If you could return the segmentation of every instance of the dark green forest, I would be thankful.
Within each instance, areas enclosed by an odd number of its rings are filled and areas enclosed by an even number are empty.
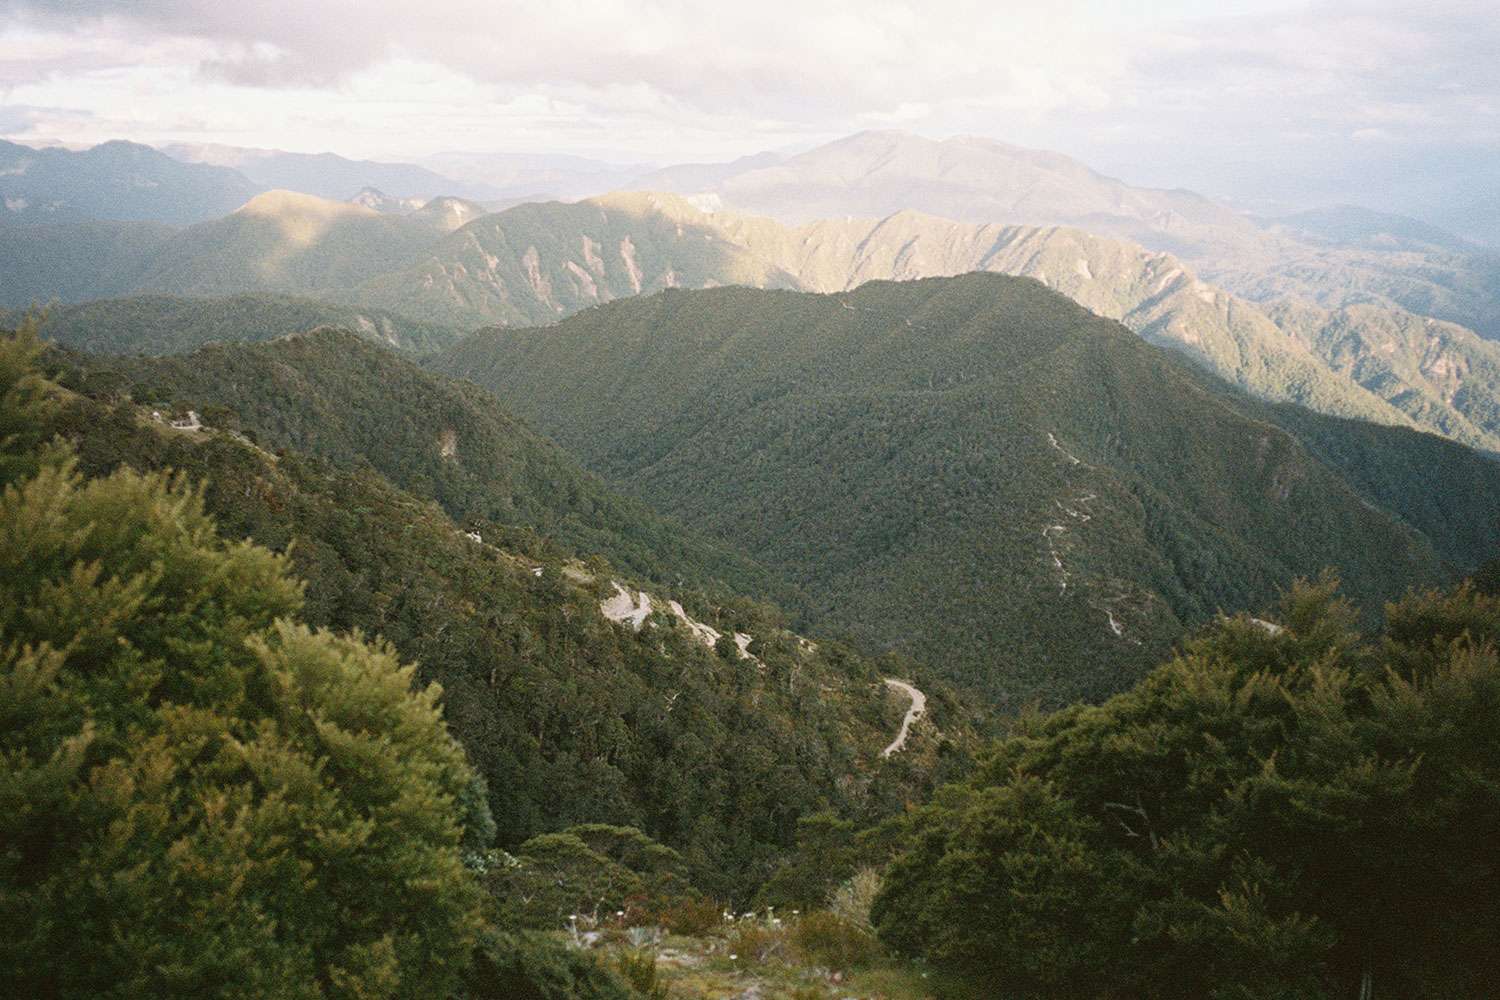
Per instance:
[[[720,980],[776,1000],[837,997],[844,972],[884,962],[897,997],[1264,998],[1490,996],[1500,918],[1500,728],[1500,603],[1488,581],[1449,587],[1463,569],[1496,555],[1500,492],[1493,461],[1431,436],[1322,417],[1249,399],[1026,281],[978,277],[818,297],[769,292],[672,293],[601,309],[543,331],[489,331],[438,362],[488,384],[637,496],[625,497],[486,393],[349,333],[326,329],[261,343],[208,343],[177,357],[104,358],[37,344],[30,324],[0,344],[0,815],[0,993],[44,996],[633,1000],[705,995],[659,976],[651,940],[698,941]],[[928,699],[906,750],[882,757],[908,706],[882,680],[911,679]],[[600,612],[617,586],[650,593],[655,611],[636,629]],[[773,987],[745,976],[770,961],[803,970]],[[665,606],[670,599],[723,636],[710,645]],[[591,952],[583,925],[613,943]]]
[[[583,470],[574,458],[521,422],[486,393],[463,381],[433,374],[385,349],[343,331],[323,329],[262,344],[211,343],[186,354],[162,358],[134,357],[79,362],[133,400],[153,402],[177,414],[196,408],[208,424],[232,431],[243,429],[268,449],[290,448],[343,469],[372,468],[400,489],[437,502],[459,525],[514,534],[521,530],[576,554],[599,554],[623,571],[653,582],[699,589],[782,596],[768,573],[731,547],[708,542],[642,504],[626,499]]]
[[[702,646],[671,618],[635,634],[603,620],[597,606],[620,576],[600,554],[582,557],[540,528],[588,489],[604,512],[634,512],[513,423],[492,430],[510,450],[483,453],[518,470],[487,489],[506,489],[514,522],[485,521],[478,544],[434,501],[399,490],[360,452],[342,451],[341,424],[314,409],[298,425],[345,459],[341,463],[283,447],[273,454],[250,442],[274,437],[278,426],[251,423],[275,404],[244,416],[204,411],[240,431],[181,432],[151,418],[149,410],[115,395],[97,398],[88,392],[118,391],[120,379],[74,367],[71,355],[54,355],[55,377],[78,387],[51,413],[49,429],[71,441],[81,473],[97,478],[125,465],[145,471],[173,470],[202,485],[204,503],[222,535],[288,554],[292,571],[305,582],[300,618],[314,626],[381,637],[417,668],[419,681],[441,685],[449,725],[489,787],[498,845],[512,849],[537,835],[592,821],[637,827],[682,853],[691,883],[728,901],[746,900],[791,845],[799,817],[823,809],[870,821],[930,784],[936,760],[907,759],[876,770],[874,758],[900,720],[900,708],[881,684],[877,665],[833,644],[810,649],[784,631],[784,615],[746,598],[718,599],[676,588],[670,591],[720,629],[754,635],[755,661]],[[309,339],[348,366],[341,377],[356,381],[367,358],[354,338],[321,334]],[[480,492],[477,477],[453,476],[432,490],[457,502]],[[657,524],[648,527],[615,554],[645,553]],[[400,463],[401,425],[395,422],[383,459]],[[968,725],[955,705],[936,705],[960,735]],[[651,557],[648,566],[669,566],[690,543]],[[400,389],[371,379],[364,391],[399,396]],[[437,438],[426,428],[418,434],[437,456]],[[305,361],[298,372],[311,381],[320,370]],[[461,421],[466,447],[474,436]]]
[[[1354,630],[1355,613],[1331,582],[1293,587],[1269,621],[1240,615],[1206,631],[1133,690],[1097,706],[1079,706],[1028,721],[984,758],[971,779],[946,788],[906,820],[907,848],[891,866],[873,911],[882,938],[891,945],[1023,996],[1201,998],[1490,997],[1500,979],[1500,852],[1491,833],[1500,827],[1500,660],[1500,600],[1469,589],[1415,592],[1387,608],[1384,634],[1372,639]]]
[[[210,341],[265,341],[322,327],[340,327],[407,355],[423,355],[450,345],[460,338],[458,330],[416,321],[388,311],[332,305],[313,299],[263,293],[248,292],[212,298],[142,295],[48,307],[37,330],[42,337],[88,352],[105,355],[165,355],[183,353]],[[0,324],[15,326],[30,313],[26,310],[0,311]]]
[[[1439,585],[1500,552],[1500,470],[1493,461],[1438,438],[1261,403],[1031,280],[979,274],[911,282],[874,282],[839,296],[735,289],[667,293],[600,306],[543,329],[482,331],[429,362],[434,369],[475,380],[602,475],[706,535],[744,549],[802,595],[803,628],[841,634],[926,661],[984,700],[1017,707],[1038,696],[1054,706],[1118,692],[1168,656],[1174,641],[1221,612],[1266,607],[1295,579],[1335,566],[1369,625],[1408,585]]]

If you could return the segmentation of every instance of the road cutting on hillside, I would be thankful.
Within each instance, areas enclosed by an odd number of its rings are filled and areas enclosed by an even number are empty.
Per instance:
[[[925,712],[926,700],[925,694],[915,687],[905,682],[891,678],[886,678],[885,683],[892,688],[902,692],[910,698],[911,705],[904,718],[896,739],[880,753],[880,757],[887,758],[903,749],[912,725]]]

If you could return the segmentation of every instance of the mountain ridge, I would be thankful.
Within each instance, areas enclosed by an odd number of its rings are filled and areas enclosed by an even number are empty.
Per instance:
[[[1094,696],[1117,688],[1191,626],[1223,610],[1259,607],[1293,579],[1341,564],[1368,608],[1421,581],[1439,582],[1477,552],[1449,543],[1441,555],[1427,536],[1349,485],[1247,397],[1030,279],[978,274],[901,283],[875,282],[832,295],[740,289],[675,290],[595,307],[546,328],[484,330],[429,362],[490,389],[597,471],[672,514],[746,550],[805,594],[815,624],[943,665],[946,677],[1008,698]],[[1443,458],[1500,487],[1496,465],[1453,447]],[[1462,494],[1475,511],[1496,507],[1472,482]],[[1068,664],[1090,663],[1097,674],[1070,678]],[[1394,449],[1387,431],[1368,432]]]
[[[1249,391],[1334,414],[1431,429],[1485,450],[1500,452],[1500,381],[1483,374],[1500,370],[1500,347],[1454,325],[1441,327],[1428,341],[1413,335],[1422,318],[1375,300],[1327,308],[1280,298],[1255,303],[1212,286],[1176,256],[1072,229],[955,223],[907,210],[876,220],[846,218],[790,227],[666,193],[623,192],[571,204],[530,204],[465,222],[472,205],[437,198],[415,213],[381,216],[353,206],[290,193],[263,193],[231,215],[176,232],[80,230],[60,236],[56,254],[35,253],[47,236],[31,227],[0,228],[0,245],[15,246],[10,305],[30,305],[25,289],[72,284],[87,298],[134,293],[221,295],[245,290],[320,297],[344,307],[385,309],[455,328],[547,323],[593,303],[673,286],[702,287],[730,284],[823,291],[852,288],[863,281],[992,270],[1038,277],[1103,315],[1123,321],[1153,343],[1174,346]],[[101,271],[75,258],[88,252],[90,235],[123,241]]]
[[[761,168],[717,176],[709,186],[680,194],[715,193],[729,206],[793,223],[853,216],[883,217],[908,208],[960,222],[1076,226],[1099,236],[1124,239],[1181,257],[1211,282],[1255,302],[1293,295],[1331,310],[1362,301],[1401,308],[1468,326],[1491,338],[1500,336],[1500,252],[1445,238],[1423,246],[1371,243],[1340,247],[1321,237],[1312,245],[1300,239],[1295,226],[1267,226],[1192,191],[1135,187],[1103,175],[1059,152],[1027,149],[987,137],[957,136],[938,142],[905,131],[860,132]]]

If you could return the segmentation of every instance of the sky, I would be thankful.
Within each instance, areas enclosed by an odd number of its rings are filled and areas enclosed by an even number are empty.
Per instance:
[[[937,139],[966,132],[1059,151],[1136,185],[1190,188],[1244,207],[1268,210],[1341,202],[1410,214],[1461,229],[1466,218],[1500,215],[1500,6],[1493,0],[1135,0],[759,0],[730,3],[674,0],[0,0],[0,136],[25,143],[208,142],[410,162],[444,151],[571,153],[624,163],[719,161],[770,149],[802,149],[868,128],[899,128]]]

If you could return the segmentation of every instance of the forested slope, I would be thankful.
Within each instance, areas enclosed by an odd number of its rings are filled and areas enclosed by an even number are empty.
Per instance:
[[[438,357],[433,366],[484,385],[599,471],[702,531],[742,546],[806,595],[810,623],[930,659],[951,677],[998,697],[1069,699],[1117,690],[1142,667],[1159,659],[1184,629],[1224,611],[1265,606],[1293,579],[1336,566],[1361,604],[1372,613],[1411,584],[1432,583],[1496,550],[1494,534],[1440,535],[1444,547],[1345,481],[1267,411],[1250,409],[1246,397],[1030,280],[975,275],[906,283],[871,283],[851,293],[827,296],[743,290],[675,292],[593,309],[547,329],[485,331]],[[1500,479],[1492,463],[1468,452],[1429,447],[1438,439],[1370,430],[1361,463],[1412,448],[1447,464],[1427,477],[1427,491],[1444,499],[1400,508],[1414,520],[1436,509],[1490,512]],[[1338,424],[1307,417],[1325,436],[1322,453],[1339,452]]]
[[[624,570],[646,579],[708,586],[721,579],[746,592],[766,593],[771,584],[751,561],[721,545],[707,544],[639,504],[611,492],[560,449],[521,423],[489,394],[465,382],[438,375],[345,331],[324,329],[257,344],[208,344],[184,355],[160,358],[121,358],[96,363],[123,375],[123,392],[201,410],[206,423],[249,428],[267,448],[291,447],[345,469],[371,466],[401,488],[437,501],[456,522],[469,527],[527,532],[550,539],[569,551],[602,555]]]
[[[747,599],[713,598],[675,585],[656,591],[681,600],[706,622],[751,636],[750,654],[708,646],[671,615],[652,617],[638,630],[606,620],[600,606],[619,580],[634,584],[634,576],[591,553],[578,557],[530,531],[515,529],[473,539],[438,504],[397,488],[367,461],[330,461],[284,446],[273,455],[249,442],[253,412],[238,421],[241,429],[180,430],[152,419],[150,408],[92,387],[116,382],[80,372],[66,355],[53,361],[54,375],[84,393],[65,393],[50,413],[48,426],[74,443],[85,474],[99,476],[123,464],[146,470],[175,469],[203,487],[205,502],[221,533],[286,553],[306,587],[301,614],[309,624],[383,637],[424,683],[438,681],[449,725],[487,785],[500,847],[516,849],[533,837],[588,823],[634,827],[681,853],[680,871],[692,887],[728,899],[746,899],[792,846],[799,817],[826,810],[867,821],[886,814],[957,764],[969,724],[951,698],[934,688],[933,727],[919,732],[910,752],[886,762],[878,756],[899,725],[905,702],[889,692],[874,664],[844,650],[809,646],[785,631],[778,611]],[[306,433],[315,438],[319,412],[302,414]],[[936,754],[939,726],[949,739],[946,758]],[[348,336],[324,344],[364,346]]]
[[[43,312],[38,335],[96,354],[137,354],[164,355],[184,352],[211,341],[258,342],[322,327],[339,327],[409,355],[423,355],[453,344],[462,336],[458,330],[413,320],[384,310],[338,306],[313,299],[263,293],[241,293],[214,298],[147,295],[52,306]],[[0,321],[18,325],[27,313],[17,310],[8,315],[0,313]]]

